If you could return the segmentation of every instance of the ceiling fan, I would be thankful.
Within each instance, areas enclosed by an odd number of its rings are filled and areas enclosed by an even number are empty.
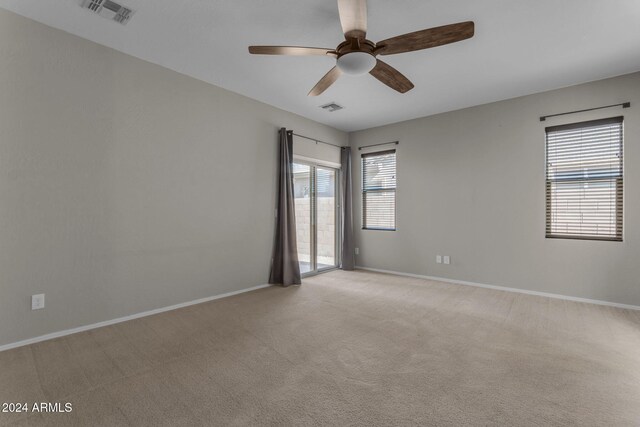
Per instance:
[[[418,31],[394,37],[375,43],[366,39],[367,23],[366,0],[338,0],[339,16],[346,41],[339,44],[335,49],[292,46],[249,46],[250,54],[303,56],[312,55],[330,56],[336,58],[336,64],[311,90],[307,95],[312,96],[320,95],[344,73],[352,75],[361,75],[369,73],[384,84],[401,93],[405,93],[414,87],[413,83],[393,67],[376,58],[379,55],[389,55],[431,48],[468,39],[474,35],[474,22],[467,21]]]

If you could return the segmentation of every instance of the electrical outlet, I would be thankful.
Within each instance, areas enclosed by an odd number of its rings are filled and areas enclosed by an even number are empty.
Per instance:
[[[355,249],[355,255],[359,255],[359,249],[357,246]]]
[[[449,265],[450,263],[450,256],[444,256],[443,259],[444,264]]]
[[[31,299],[32,305],[32,310],[44,309],[45,305],[45,294],[35,294],[37,295],[32,295],[32,301]]]
[[[441,255],[437,255],[436,258],[436,263],[441,264],[442,262],[442,257]]]

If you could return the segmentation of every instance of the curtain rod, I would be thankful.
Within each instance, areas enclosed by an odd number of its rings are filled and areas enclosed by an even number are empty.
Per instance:
[[[624,108],[630,108],[631,105],[630,102],[625,102],[623,103],[615,104],[592,108],[561,113],[548,115],[540,117],[540,121],[544,121],[548,118],[566,115],[578,113],[591,111],[608,108],[616,107],[621,106]]]
[[[328,145],[335,146],[333,147],[343,148],[343,146],[319,140],[315,138],[313,138],[295,133],[292,131],[287,131],[289,132],[296,136],[307,139],[313,141],[317,143],[322,143]]]
[[[358,150],[363,150],[361,149],[366,148],[378,146],[392,144],[398,145],[399,143],[399,141],[393,141],[389,142],[376,144],[367,145],[359,147],[358,146]]]

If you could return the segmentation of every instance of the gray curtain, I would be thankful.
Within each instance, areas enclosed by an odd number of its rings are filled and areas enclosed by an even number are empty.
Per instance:
[[[282,127],[279,132],[279,159],[276,213],[276,227],[269,283],[285,286],[301,284],[301,276],[298,261],[296,238],[296,228],[292,164],[293,160],[293,134]]]
[[[341,208],[341,214],[342,218],[341,225],[342,254],[341,267],[344,270],[354,270],[355,266],[354,241],[353,236],[352,192],[351,147],[342,147],[341,152]]]

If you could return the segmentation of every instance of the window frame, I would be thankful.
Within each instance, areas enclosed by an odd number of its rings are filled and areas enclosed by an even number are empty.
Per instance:
[[[362,153],[360,162],[361,168],[361,230],[380,231],[397,231],[397,151],[395,148],[391,149],[366,153]],[[396,182],[394,187],[392,189],[388,188],[375,190],[365,190],[365,169],[364,162],[366,158],[385,155],[394,153],[394,173]],[[387,192],[393,191],[393,228],[371,227],[366,227],[366,201],[365,197],[366,193]]]
[[[552,126],[545,128],[545,239],[553,239],[584,240],[597,241],[624,242],[624,121],[624,116],[616,116],[607,118],[597,119]],[[553,200],[552,193],[552,186],[554,182],[559,182],[563,180],[549,178],[549,133],[554,132],[568,130],[585,128],[609,124],[620,123],[620,176],[602,179],[597,177],[593,178],[575,178],[575,182],[579,183],[602,182],[608,180],[615,182],[614,196],[615,200],[614,204],[615,208],[615,234],[611,235],[598,235],[562,233],[553,232],[553,218],[551,212]]]

